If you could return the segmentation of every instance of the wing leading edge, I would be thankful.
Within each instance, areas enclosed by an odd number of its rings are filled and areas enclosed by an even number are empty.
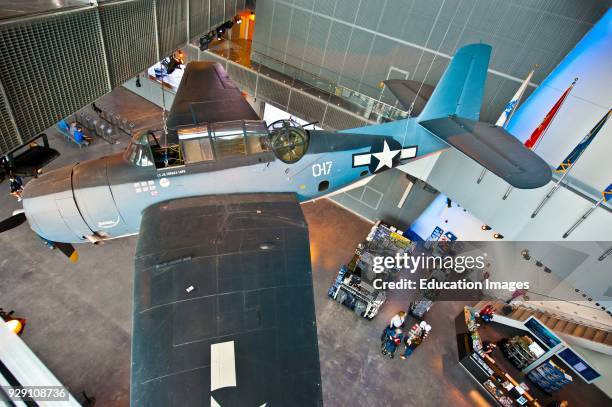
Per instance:
[[[280,405],[311,406],[322,405],[321,382],[307,225],[294,194],[243,194],[184,198],[153,205],[144,211],[135,261],[134,307],[132,353],[131,404],[151,406],[184,405],[219,405]]]

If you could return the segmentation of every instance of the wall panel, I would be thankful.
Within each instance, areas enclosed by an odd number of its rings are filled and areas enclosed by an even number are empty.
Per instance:
[[[190,40],[209,31],[210,29],[210,0],[189,0],[189,34]]]
[[[155,0],[156,8],[159,46],[159,54],[160,58],[168,56],[175,50],[187,42],[187,0]]]
[[[498,93],[495,89],[488,89],[490,106],[483,106],[483,120],[494,122],[514,92],[533,65],[541,64],[532,82],[540,83],[610,6],[608,0],[585,0],[580,2],[479,0],[447,1],[439,0],[424,1],[419,0],[257,0],[258,15],[253,46],[254,50],[301,67],[314,74],[325,73],[325,77],[351,89],[372,95],[370,89],[375,89],[395,60],[403,60],[402,69],[412,72],[410,79],[436,85],[442,73],[438,68],[445,65],[458,48],[469,43],[490,43],[494,50],[490,67],[502,73],[496,75],[498,80],[509,74],[515,78],[509,80],[516,87],[504,86]],[[395,43],[393,55],[378,52],[377,45],[371,48],[373,31],[384,34],[386,42]],[[291,7],[293,16],[299,15],[299,24],[278,9]],[[283,36],[270,40],[277,33],[288,33],[287,42]],[[431,69],[430,64],[438,51],[445,54],[437,57]],[[368,61],[370,48],[373,56]]]
[[[93,7],[57,15],[49,15],[6,23],[0,27],[0,81],[4,88],[7,100],[11,107],[18,129],[24,139],[29,139],[56,122],[60,118],[65,117],[111,90],[104,52],[100,23],[97,10]]]
[[[155,16],[153,4],[150,0],[138,0],[116,3],[110,3],[99,7],[100,20],[105,47],[106,57],[108,62],[111,85],[113,88],[125,82],[137,72],[144,71],[157,57],[157,51],[155,33]]]
[[[20,145],[22,141],[18,133],[16,126],[12,120],[8,102],[4,96],[3,90],[0,84],[0,153],[7,152]]]

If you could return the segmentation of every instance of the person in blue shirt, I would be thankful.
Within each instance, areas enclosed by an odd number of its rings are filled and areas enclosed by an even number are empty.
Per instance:
[[[83,143],[84,139],[84,135],[82,129],[79,127],[78,126],[74,132],[73,136],[76,142],[80,144]]]
[[[57,124],[60,129],[66,132],[70,132],[70,127],[67,122],[63,119],[61,119]]]

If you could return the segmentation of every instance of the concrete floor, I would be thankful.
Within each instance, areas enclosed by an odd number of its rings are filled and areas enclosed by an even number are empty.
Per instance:
[[[107,242],[99,246],[79,245],[80,261],[73,266],[56,250],[51,252],[25,224],[0,236],[0,307],[16,310],[17,314],[28,319],[24,340],[41,359],[75,395],[84,390],[97,398],[99,406],[127,406],[129,402],[131,316],[132,312],[133,258],[137,236]],[[434,329],[425,343],[406,361],[383,357],[380,353],[379,335],[392,314],[407,307],[415,293],[392,292],[380,315],[371,321],[363,319],[328,298],[327,291],[340,265],[349,260],[357,243],[366,237],[371,225],[328,200],[324,199],[302,205],[310,230],[315,300],[325,406],[389,406],[488,406],[490,400],[457,362],[454,320],[464,304],[455,302],[439,302],[434,305],[426,317]],[[127,136],[112,146],[98,139],[90,147],[79,149],[50,130],[50,144],[63,154],[45,170],[122,150],[128,141]],[[0,195],[0,217],[5,218],[20,206],[7,192]],[[137,115],[140,107],[138,103],[129,106],[133,115]],[[143,111],[151,108],[145,100],[140,99]]]

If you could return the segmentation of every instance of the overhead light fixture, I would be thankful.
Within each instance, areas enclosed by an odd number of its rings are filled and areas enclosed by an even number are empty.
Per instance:
[[[502,239],[505,237],[499,233],[494,233],[493,236],[496,239]]]
[[[452,200],[449,198],[446,199],[447,207],[450,208],[452,207]]]
[[[543,265],[543,263],[539,260],[538,259],[535,263],[537,267],[542,267]]]
[[[481,226],[481,229],[484,231],[492,230],[490,229],[492,228],[488,225],[485,224]]]
[[[545,266],[544,268],[544,272],[549,273],[553,272],[552,271],[549,267]]]
[[[22,333],[26,323],[25,318],[13,317],[14,311],[5,312],[1,307],[0,309],[0,321],[3,321],[10,330],[19,335]]]
[[[23,330],[24,325],[23,324],[20,320],[16,319],[11,319],[13,320],[10,320],[5,323],[8,328],[16,334],[20,334]]]

